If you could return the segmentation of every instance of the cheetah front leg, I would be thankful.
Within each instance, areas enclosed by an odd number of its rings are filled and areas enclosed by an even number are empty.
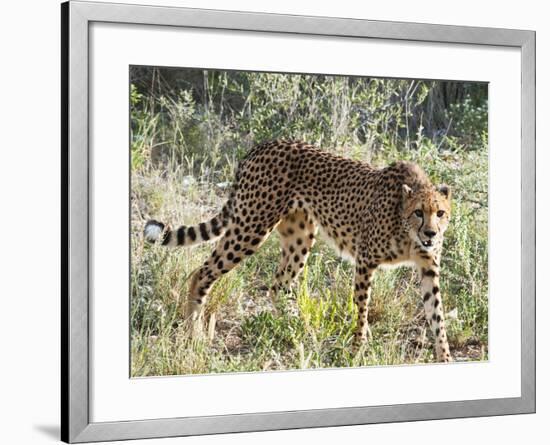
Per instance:
[[[435,337],[435,348],[437,361],[444,362],[451,362],[452,358],[449,347],[447,338],[444,318],[444,314],[439,285],[439,268],[434,265],[435,263],[430,266],[421,268],[421,293],[423,300],[425,313],[427,321],[430,326]]]
[[[376,266],[371,266],[364,265],[357,263],[355,271],[355,286],[354,301],[357,306],[358,310],[357,326],[354,334],[353,349],[356,350],[367,341],[368,325],[368,305],[370,301],[372,284],[372,279]]]

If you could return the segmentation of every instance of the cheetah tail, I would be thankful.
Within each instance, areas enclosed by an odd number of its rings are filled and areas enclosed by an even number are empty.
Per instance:
[[[216,239],[222,236],[225,232],[230,220],[230,206],[228,201],[219,214],[206,222],[202,222],[195,226],[181,226],[175,230],[172,230],[163,223],[155,220],[151,220],[146,223],[144,230],[144,237],[148,242],[153,243],[160,242],[161,245],[170,247],[189,246]]]

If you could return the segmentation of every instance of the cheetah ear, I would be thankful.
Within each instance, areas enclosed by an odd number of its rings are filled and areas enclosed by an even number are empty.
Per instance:
[[[402,196],[403,200],[405,200],[411,197],[413,192],[412,188],[407,185],[408,184],[403,184],[402,187]]]
[[[442,184],[437,187],[437,191],[442,194],[445,198],[450,199],[451,195],[451,192],[449,186],[445,184]]]

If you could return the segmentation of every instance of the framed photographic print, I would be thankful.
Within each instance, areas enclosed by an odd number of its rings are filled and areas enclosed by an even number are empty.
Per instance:
[[[69,443],[527,413],[535,411],[535,34],[527,31],[68,1],[62,5],[62,212],[62,439]]]

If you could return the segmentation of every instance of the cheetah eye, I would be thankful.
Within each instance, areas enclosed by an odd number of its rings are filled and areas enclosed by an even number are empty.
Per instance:
[[[442,210],[438,210],[440,211],[437,211],[437,217],[441,218],[446,213]]]
[[[417,210],[414,211],[414,213],[417,217],[421,218],[423,215],[423,214],[422,210],[417,209]]]

